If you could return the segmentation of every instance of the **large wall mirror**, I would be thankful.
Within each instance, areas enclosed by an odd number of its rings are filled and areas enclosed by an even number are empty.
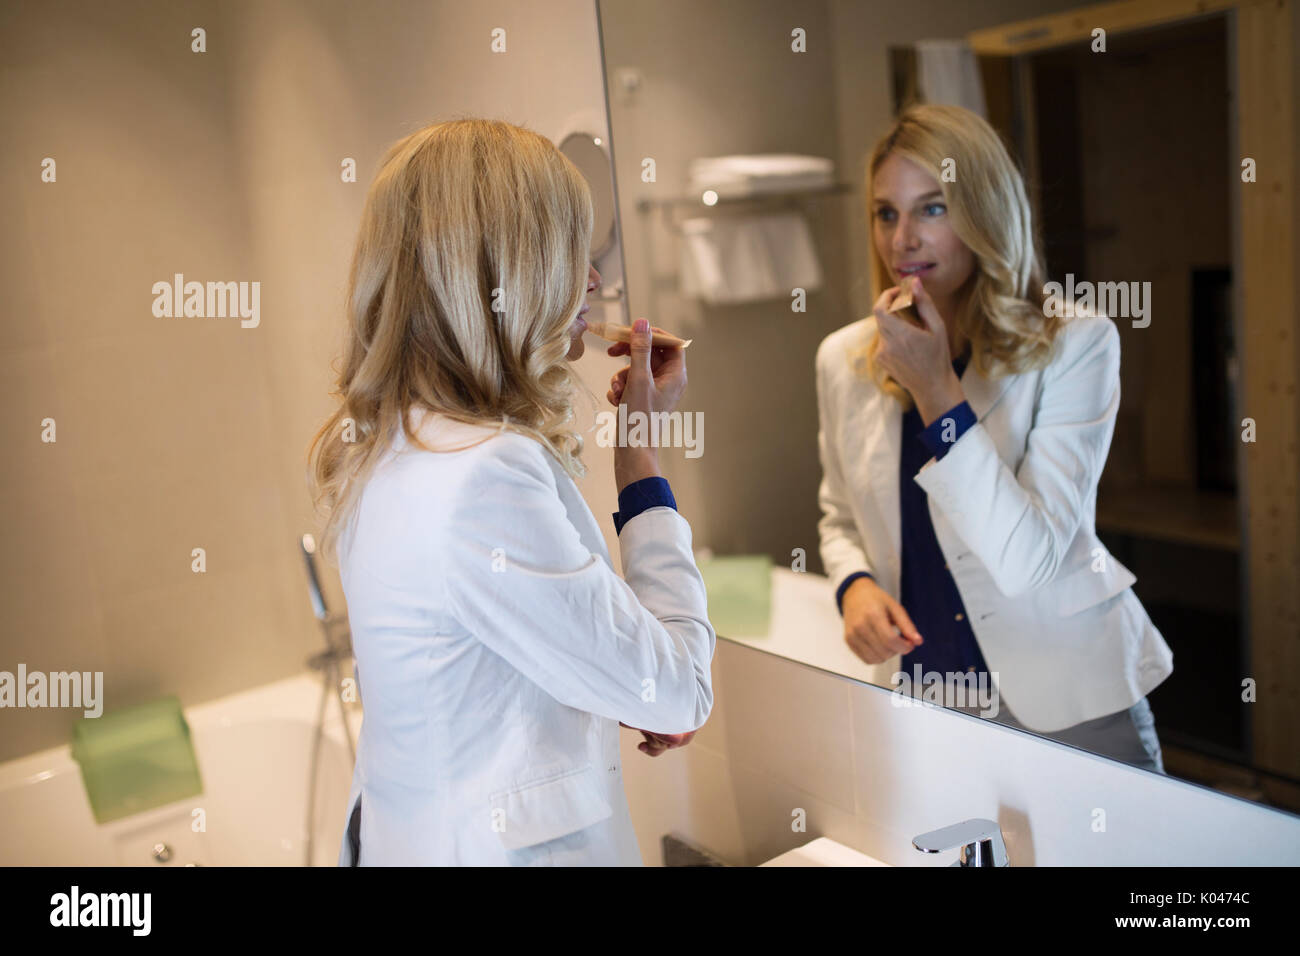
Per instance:
[[[693,340],[686,407],[708,419],[704,454],[664,456],[666,472],[694,529],[718,636],[1292,812],[1300,812],[1300,543],[1297,252],[1296,12],[1293,3],[1135,1],[1092,8],[1049,0],[928,0],[907,5],[831,0],[792,5],[774,0],[599,2],[629,312]],[[1032,316],[993,296],[1016,282],[1021,214],[1030,216],[1043,273],[1022,290]],[[1003,360],[1037,336],[1050,341],[1039,361],[1002,375],[981,373],[975,350]],[[872,315],[877,299],[915,274],[931,296],[883,320]],[[959,327],[938,365],[920,337],[937,328],[920,311]],[[979,137],[991,129],[1024,191],[1022,203]],[[869,172],[870,156],[901,116],[913,119]],[[950,209],[978,193],[986,208]],[[985,674],[996,706],[979,696]],[[873,337],[887,357],[869,359]]]

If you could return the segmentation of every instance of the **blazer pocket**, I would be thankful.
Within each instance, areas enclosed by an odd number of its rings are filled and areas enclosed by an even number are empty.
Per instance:
[[[1057,582],[1057,611],[1062,616],[1070,616],[1102,603],[1129,588],[1136,580],[1136,576],[1108,554],[1106,571],[1094,571],[1090,565],[1067,575]]]
[[[605,796],[604,783],[595,767],[587,765],[547,779],[490,796],[493,820],[502,823],[498,834],[506,850],[515,850],[556,839],[597,823],[611,816],[612,810]]]

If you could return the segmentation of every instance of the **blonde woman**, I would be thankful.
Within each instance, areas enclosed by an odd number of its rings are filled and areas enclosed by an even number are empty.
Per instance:
[[[998,720],[1151,769],[1164,770],[1146,695],[1172,672],[1172,654],[1131,589],[1136,577],[1107,553],[1094,532],[1095,501],[1119,406],[1119,336],[1113,321],[1097,314],[1060,320],[1058,309],[1045,308],[1044,280],[1022,178],[994,130],[977,115],[958,107],[923,105],[906,110],[875,147],[866,166],[874,314],[828,335],[816,357],[822,466],[820,540],[826,570],[837,586],[846,642],[885,685],[900,670],[917,693],[927,684],[965,690],[986,676],[997,692]],[[914,292],[916,316],[889,310],[904,289]]]
[[[351,272],[344,366],[336,383],[341,405],[312,442],[314,490],[327,518],[322,542],[336,547],[365,710],[340,865],[641,865],[621,780],[618,723],[646,729],[640,750],[652,756],[686,742],[712,710],[710,664],[715,642],[687,522],[678,513],[652,447],[614,449],[620,512],[614,516],[626,581],[615,573],[595,519],[573,481],[584,473],[572,406],[577,380],[567,364],[581,356],[586,294],[600,283],[588,260],[593,213],[588,187],[577,169],[541,135],[505,123],[471,119],[434,124],[392,145],[368,194]],[[687,384],[683,351],[654,348],[643,319],[631,344],[608,349],[631,360],[611,381],[608,400],[645,413],[671,411]]]

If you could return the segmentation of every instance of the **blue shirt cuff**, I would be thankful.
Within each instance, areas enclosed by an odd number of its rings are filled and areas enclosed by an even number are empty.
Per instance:
[[[977,422],[976,416],[966,400],[965,400],[936,419],[919,433],[918,437],[936,459],[941,459],[958,439]],[[953,424],[953,432],[946,442],[944,432],[950,419]]]
[[[836,593],[836,601],[842,615],[842,603],[843,597],[848,588],[853,582],[859,578],[865,577],[874,581],[874,576],[867,572],[863,571],[859,571],[849,575],[839,586]]]
[[[665,506],[677,509],[676,503],[667,480],[659,476],[651,476],[628,484],[618,495],[619,511],[613,517],[616,533],[620,533],[623,526],[635,516],[652,507]]]

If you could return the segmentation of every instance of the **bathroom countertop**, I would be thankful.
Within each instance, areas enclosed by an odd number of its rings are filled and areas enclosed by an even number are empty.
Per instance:
[[[809,572],[795,572],[783,567],[774,567],[772,572],[771,614],[768,633],[760,635],[718,634],[727,639],[864,682],[873,682],[873,668],[852,653],[843,638],[843,624],[835,600],[835,588],[827,577]]]

